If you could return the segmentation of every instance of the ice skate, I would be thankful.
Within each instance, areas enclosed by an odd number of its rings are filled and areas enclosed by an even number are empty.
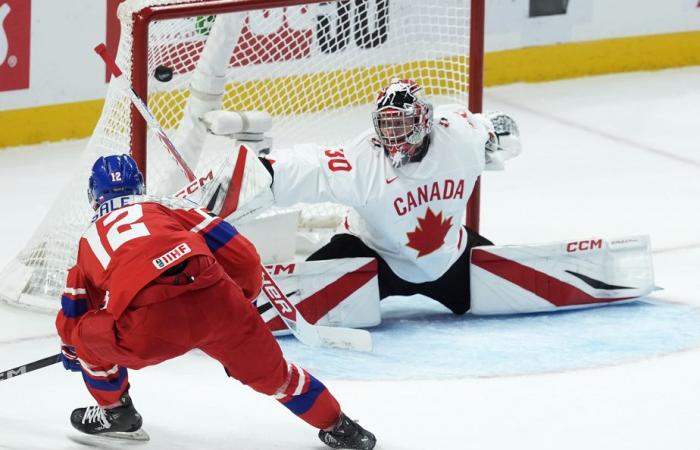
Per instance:
[[[341,413],[339,424],[331,431],[319,430],[319,438],[327,445],[332,448],[343,449],[370,450],[373,449],[376,443],[376,438],[372,433],[364,429],[357,423],[348,418],[346,415]]]
[[[135,409],[128,393],[125,393],[120,399],[121,405],[111,408],[102,408],[98,406],[92,406],[84,408],[78,408],[73,411],[71,415],[71,424],[78,430],[86,434],[107,438],[146,441],[150,439],[147,433],[141,429],[142,423],[142,417]]]

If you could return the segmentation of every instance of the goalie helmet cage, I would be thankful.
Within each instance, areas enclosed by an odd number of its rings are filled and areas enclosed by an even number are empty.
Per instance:
[[[216,166],[232,143],[228,138],[207,136],[199,117],[208,110],[265,111],[273,117],[271,134],[276,149],[307,141],[333,146],[353,138],[371,126],[370,114],[378,91],[393,77],[416,79],[434,104],[459,103],[478,113],[482,110],[483,70],[484,0],[339,0],[335,2],[305,2],[297,0],[125,0],[118,8],[121,31],[116,61],[136,91],[146,103],[193,168]],[[186,181],[130,103],[128,96],[112,82],[108,89],[102,115],[68,185],[63,190],[24,249],[0,274],[0,299],[11,304],[52,311],[59,308],[67,270],[75,261],[78,241],[92,214],[84,192],[91,165],[98,156],[131,152],[146,175],[149,194],[170,195]],[[331,205],[307,205],[300,208],[303,223],[312,227],[325,222],[318,217],[338,216],[344,208]],[[467,224],[477,230],[479,222],[479,183],[468,203]]]

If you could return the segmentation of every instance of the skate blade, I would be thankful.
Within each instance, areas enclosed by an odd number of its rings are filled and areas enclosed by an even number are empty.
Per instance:
[[[150,440],[150,436],[142,429],[135,432],[111,432],[94,435],[85,434],[75,435],[70,435],[69,438],[76,442],[87,446],[104,447],[105,444],[113,443],[122,445],[131,443],[134,444],[144,443]]]

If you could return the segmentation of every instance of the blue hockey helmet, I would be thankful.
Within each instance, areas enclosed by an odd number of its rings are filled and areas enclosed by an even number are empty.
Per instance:
[[[104,202],[113,198],[128,195],[138,195],[144,193],[144,181],[143,176],[133,158],[125,153],[121,155],[112,155],[98,158],[93,165],[88,187],[88,197],[91,204],[94,209]]]

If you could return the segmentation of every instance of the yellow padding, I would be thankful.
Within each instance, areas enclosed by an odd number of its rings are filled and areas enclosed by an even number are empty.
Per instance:
[[[700,65],[700,31],[662,35],[633,37],[554,45],[543,47],[534,47],[488,53],[485,57],[485,86],[492,86],[520,82],[536,82],[603,74],[669,68],[696,65]]]
[[[273,115],[285,115],[316,112],[329,108],[337,108],[371,103],[375,99],[378,92],[394,77],[410,78],[425,86],[426,95],[444,95],[462,93],[468,91],[468,62],[466,57],[455,57],[450,59],[417,61],[401,64],[374,66],[370,68],[344,70],[228,84],[222,103],[224,109],[238,111],[263,110]],[[188,94],[183,90],[154,94],[149,99],[149,105],[154,115],[165,128],[176,127],[182,118]],[[452,79],[439,78],[439,74],[452,73]]]
[[[700,31],[660,35],[631,37],[518,49],[488,53],[485,58],[485,85],[490,86],[519,82],[535,82],[611,73],[700,65]],[[274,114],[312,112],[329,105],[347,106],[371,99],[392,75],[407,77],[434,87],[426,90],[426,94],[433,95],[466,90],[466,73],[461,81],[435,83],[437,74],[446,70],[466,70],[466,58],[455,58],[450,60],[420,61],[400,65],[336,71],[319,74],[271,79],[257,82],[254,90],[249,83],[234,84],[224,100],[227,108],[244,110],[265,109]],[[16,110],[0,111],[0,147],[34,144],[40,142],[85,137],[91,134],[101,112],[103,100],[90,101]],[[186,94],[181,91],[152,97],[149,102],[157,117],[162,107],[176,105],[179,112],[171,120],[179,120]],[[315,86],[315,90],[293,90],[299,84]],[[295,102],[281,101],[280,96],[295,94]],[[300,105],[316,105],[314,110],[300,109]],[[342,90],[351,84],[353,88],[345,96]]]
[[[100,116],[104,104],[104,100],[94,100],[81,102],[44,106],[34,108],[0,111],[0,148],[23,145],[28,145],[42,142],[85,137],[90,136]]]

